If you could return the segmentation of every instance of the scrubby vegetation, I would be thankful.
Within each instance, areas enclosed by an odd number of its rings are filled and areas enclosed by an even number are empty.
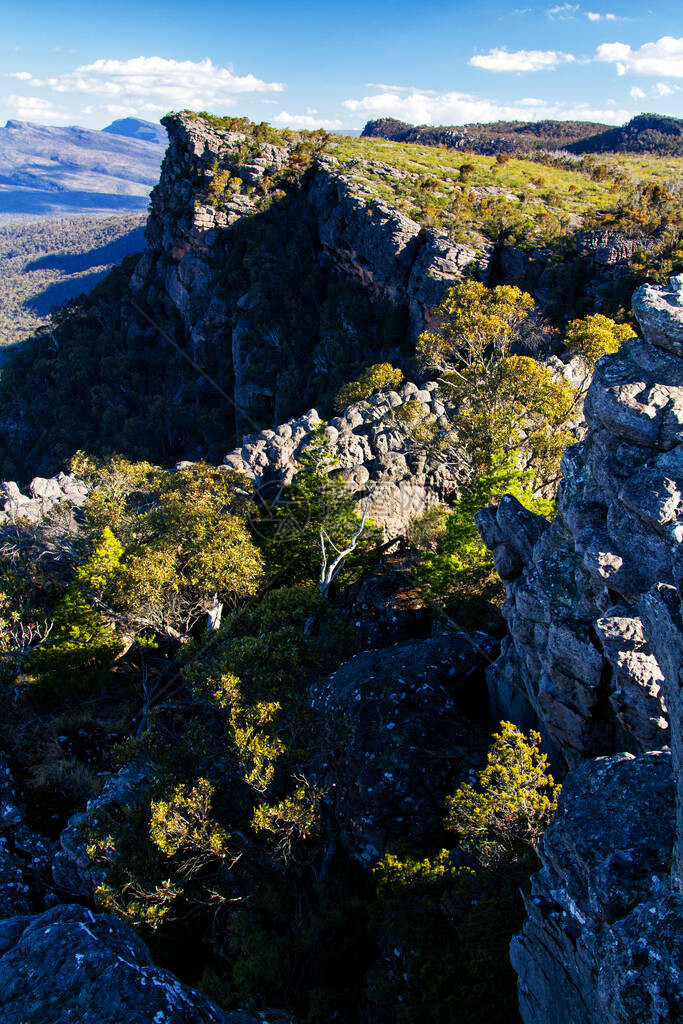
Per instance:
[[[399,144],[372,138],[333,140],[328,147],[356,182],[359,193],[369,200],[376,197],[395,206],[426,227],[445,229],[455,240],[477,245],[484,240],[518,246],[530,250],[539,245],[557,245],[560,259],[569,256],[577,228],[596,226],[612,227],[627,226],[641,239],[659,237],[666,225],[675,232],[680,230],[681,179],[683,157],[625,155],[575,156],[566,153],[540,154],[534,159],[516,156],[509,160],[417,144]],[[654,186],[661,186],[656,204],[662,220],[657,223],[645,212]],[[666,204],[677,203],[678,217]]]

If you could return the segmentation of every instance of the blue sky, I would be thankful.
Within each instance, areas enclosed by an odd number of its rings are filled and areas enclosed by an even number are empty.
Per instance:
[[[531,2],[408,0],[331,3],[297,0],[256,3],[196,0],[92,2],[44,2],[4,5],[0,46],[0,123],[7,118],[100,128],[118,117],[134,115],[155,121],[170,109],[190,108],[237,114],[294,127],[360,128],[369,118],[390,115],[415,123],[461,123],[502,119],[575,118],[619,123],[644,110],[683,116],[683,20],[679,0],[656,0],[649,6],[627,0],[591,0],[585,5],[552,0],[540,5]]]

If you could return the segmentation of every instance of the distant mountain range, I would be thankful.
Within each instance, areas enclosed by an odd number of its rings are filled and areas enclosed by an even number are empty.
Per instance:
[[[526,153],[538,150],[565,150],[578,154],[608,152],[655,153],[659,155],[683,155],[683,120],[656,114],[641,114],[620,128],[600,123],[573,121],[500,122],[459,126],[414,126],[392,118],[384,118],[368,122],[361,134],[365,137],[380,137],[394,141],[446,146],[450,148],[487,155],[494,155],[501,152]]]
[[[11,120],[0,130],[0,223],[38,218],[71,217],[77,215],[102,216],[120,212],[132,213],[146,210],[149,192],[158,179],[167,141],[165,130],[158,125],[135,118],[125,118],[114,122],[101,131],[74,127],[53,127]]]

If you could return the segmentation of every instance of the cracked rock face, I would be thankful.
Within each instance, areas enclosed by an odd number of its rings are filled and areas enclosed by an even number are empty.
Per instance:
[[[179,982],[170,972],[155,966],[145,945],[126,925],[111,915],[95,914],[79,905],[57,906],[41,915],[13,917],[0,922],[0,990],[2,994],[4,1024],[53,1024],[57,1021],[76,1021],[80,1024],[193,1024],[256,1024],[256,1018],[241,1011],[226,1013],[204,995]]]
[[[670,289],[640,288],[633,302],[644,336],[598,364],[586,407],[589,430],[585,441],[568,452],[557,520],[541,532],[521,570],[509,578],[507,612],[511,634],[489,678],[494,696],[538,717],[546,735],[572,766],[601,746],[613,754],[574,766],[565,780],[556,817],[539,844],[540,869],[533,879],[524,928],[511,944],[511,960],[519,979],[520,1011],[525,1024],[659,1024],[683,1020],[683,741],[682,722],[683,649],[681,513],[681,361],[676,354],[676,324],[681,324],[681,279],[672,279]],[[487,544],[509,545],[514,537],[499,525],[499,510],[487,510],[480,525]],[[613,753],[622,745],[639,754]],[[662,746],[669,739],[671,750],[644,750]]]
[[[254,358],[254,336],[271,357],[279,346],[277,316],[265,332],[257,311],[258,298],[247,289],[240,297],[229,296],[216,278],[215,254],[232,249],[236,235],[259,210],[258,198],[238,192],[211,198],[211,184],[218,173],[226,173],[250,186],[278,172],[291,156],[291,146],[260,143],[260,155],[247,164],[238,163],[247,138],[243,133],[217,129],[182,112],[163,119],[170,138],[159,184],[154,190],[146,235],[148,246],[130,280],[138,300],[163,311],[182,325],[183,342],[192,358],[202,363],[201,353],[218,352],[232,372],[237,431],[244,431],[261,402],[275,409],[273,420],[278,421],[278,383],[276,371],[263,372],[266,359]],[[428,321],[429,311],[439,302],[446,288],[473,266],[484,280],[488,273],[492,247],[483,246],[481,253],[454,242],[444,232],[424,231],[415,221],[363,192],[357,181],[341,172],[335,159],[322,155],[296,194],[298,216],[310,228],[310,244],[318,262],[332,275],[357,281],[373,299],[390,302],[405,313],[411,333],[416,337]]]
[[[537,723],[556,761],[572,767],[587,757],[627,750],[635,754],[664,746],[669,738],[662,670],[651,644],[651,632],[643,626],[638,601],[656,584],[673,584],[675,554],[683,538],[683,362],[676,351],[683,327],[683,278],[673,278],[668,288],[643,287],[636,292],[632,303],[644,336],[626,342],[617,354],[603,358],[598,364],[584,405],[588,431],[584,441],[565,452],[556,519],[547,525],[508,498],[495,509],[486,509],[476,517],[483,540],[491,549],[508,594],[504,610],[509,629],[498,661],[489,672],[489,688],[496,712],[529,727]]]

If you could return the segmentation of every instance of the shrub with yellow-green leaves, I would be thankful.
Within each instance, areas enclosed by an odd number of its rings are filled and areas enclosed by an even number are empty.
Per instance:
[[[564,339],[567,347],[572,353],[582,356],[591,372],[597,361],[604,355],[617,352],[623,342],[637,335],[629,324],[621,324],[602,314],[594,314],[581,319],[572,320],[567,326]]]
[[[370,366],[362,373],[358,379],[346,384],[338,391],[335,401],[335,411],[342,412],[348,405],[368,398],[376,392],[395,389],[402,383],[404,376],[401,370],[386,362]]]
[[[226,830],[211,818],[210,814],[214,788],[206,778],[199,778],[193,785],[179,784],[167,798],[151,801],[150,837],[152,841],[165,856],[178,860],[178,872],[184,877],[191,877],[211,863],[225,861],[230,855],[229,845],[230,837]]]
[[[487,287],[480,282],[464,280],[449,288],[434,312],[434,324],[420,336],[418,349],[424,365],[440,375],[440,394],[448,409],[451,422],[443,442],[474,474],[490,471],[497,455],[516,454],[533,473],[536,490],[556,480],[561,453],[574,439],[568,428],[577,396],[568,382],[556,379],[546,365],[532,358],[515,352],[512,347],[519,342],[533,343],[534,326],[530,318],[534,308],[534,298],[513,286]]]
[[[547,757],[539,750],[540,737],[533,732],[527,737],[505,721],[493,739],[485,767],[479,772],[476,785],[462,784],[448,801],[445,827],[453,837],[453,846],[430,854],[401,848],[386,854],[375,870],[376,898],[372,913],[374,934],[390,953],[368,977],[368,999],[372,1020],[382,1024],[420,1024],[425,1020],[438,1024],[462,1020],[475,1024],[517,1019],[516,976],[509,965],[509,940],[521,925],[525,909],[518,889],[525,886],[534,865],[536,844],[555,811],[558,789],[548,771]]]
[[[478,475],[465,487],[452,509],[439,518],[440,533],[431,550],[426,551],[415,567],[415,579],[424,593],[439,604],[452,602],[485,601],[500,604],[504,598],[504,587],[496,572],[493,557],[482,541],[474,519],[475,514],[483,508],[496,504],[508,493],[537,514],[552,516],[555,507],[551,501],[534,496],[532,489],[533,474],[518,469],[513,456],[500,454],[493,455],[491,469]]]
[[[303,1007],[302,1020],[313,990],[335,988],[343,979],[321,977],[319,965],[328,958],[338,963],[338,950],[356,936],[365,923],[353,892],[347,896],[355,921],[337,903],[344,872],[335,865],[331,811],[319,779],[328,753],[325,724],[311,706],[310,685],[346,658],[355,645],[350,633],[328,603],[321,602],[315,588],[291,587],[269,593],[257,604],[227,615],[220,630],[185,651],[184,690],[151,715],[150,728],[135,747],[157,763],[156,779],[137,807],[117,820],[101,816],[100,861],[109,865],[108,879],[97,895],[104,906],[163,941],[166,950],[193,929],[218,952],[227,1007],[241,1006],[257,992],[271,1004]]]
[[[501,722],[500,732],[494,735],[486,766],[480,773],[477,786],[463,784],[447,802],[446,826],[455,833],[461,849],[472,856],[482,868],[494,868],[501,864],[522,863],[532,855],[540,838],[555,812],[560,788],[550,774],[547,755],[540,751],[541,736],[532,730],[528,739],[510,722]]]
[[[96,472],[94,490],[85,510],[86,521],[95,528],[110,528],[119,539],[123,548],[119,567],[106,593],[115,611],[120,612],[134,632],[149,630],[173,637],[186,634],[212,604],[214,593],[221,601],[233,606],[257,591],[264,573],[263,559],[252,540],[245,520],[252,507],[247,492],[251,484],[237,473],[199,463],[169,474],[146,463],[133,464],[117,457]]]

